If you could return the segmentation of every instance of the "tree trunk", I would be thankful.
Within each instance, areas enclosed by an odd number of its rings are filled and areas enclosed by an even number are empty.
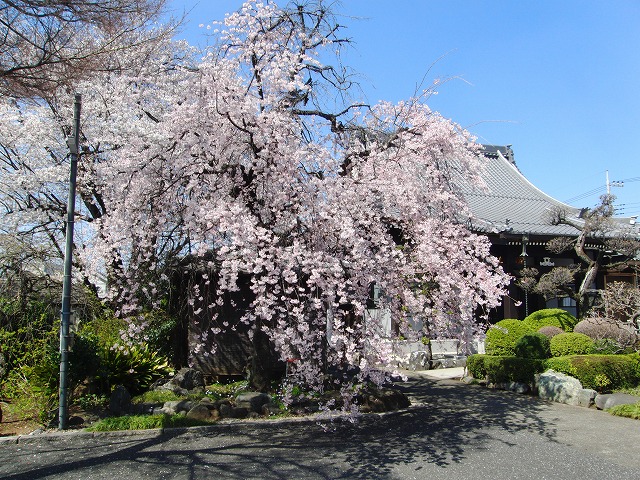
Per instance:
[[[578,318],[583,318],[590,306],[588,299],[588,291],[591,284],[595,281],[598,271],[598,262],[592,261],[589,265],[579,288],[577,298],[578,302],[577,308]]]

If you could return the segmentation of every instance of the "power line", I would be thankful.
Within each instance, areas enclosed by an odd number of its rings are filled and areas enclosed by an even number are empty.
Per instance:
[[[606,185],[595,188],[595,189],[592,190],[581,194],[577,196],[563,201],[563,203],[571,203],[588,197],[603,191],[606,191]]]
[[[589,191],[563,201],[563,203],[569,204],[576,201],[584,199],[601,192],[607,190],[607,185],[603,185],[593,189]],[[625,179],[618,181],[614,181],[610,182],[610,186],[624,187],[624,183],[630,183],[640,181],[640,177],[633,177],[631,178]]]

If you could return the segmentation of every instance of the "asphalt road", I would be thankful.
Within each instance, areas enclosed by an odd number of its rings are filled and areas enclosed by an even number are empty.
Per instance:
[[[94,435],[71,433],[24,438],[18,443],[0,442],[0,479],[127,479],[147,478],[162,479],[457,479],[556,479],[573,480],[640,479],[640,421],[611,416],[601,411],[544,402],[536,398],[465,385],[455,380],[434,380],[421,378],[403,385],[416,402],[410,409],[381,416],[366,416],[356,425],[339,421],[322,425],[314,421],[279,421],[239,422],[196,429]]]

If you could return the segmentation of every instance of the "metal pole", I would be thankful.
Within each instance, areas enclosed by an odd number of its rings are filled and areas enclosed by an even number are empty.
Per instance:
[[[64,262],[64,271],[62,301],[60,335],[60,375],[59,398],[59,430],[67,429],[68,409],[68,365],[71,307],[71,292],[72,280],[71,276],[72,266],[73,237],[75,205],[77,168],[79,143],[81,95],[76,93],[74,103],[73,131],[71,137],[66,138],[70,153],[70,173],[66,228],[66,244]]]

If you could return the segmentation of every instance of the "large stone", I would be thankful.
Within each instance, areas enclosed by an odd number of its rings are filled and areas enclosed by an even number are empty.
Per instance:
[[[197,388],[205,386],[204,377],[201,371],[189,368],[182,368],[174,377],[170,382],[171,383],[183,389],[188,390],[193,390]]]
[[[544,399],[571,405],[579,405],[583,389],[581,382],[575,378],[553,370],[549,370],[536,376],[536,385],[539,397]]]
[[[131,408],[131,395],[124,386],[119,385],[114,388],[109,401],[109,408],[110,412],[114,415],[122,415],[130,412]]]
[[[241,408],[245,408],[249,411],[252,411],[258,413],[262,413],[263,407],[271,402],[271,398],[268,394],[260,392],[243,392],[237,396],[235,402],[236,406]]]
[[[206,404],[198,403],[190,409],[186,415],[189,418],[200,420],[211,420],[211,412],[210,408]]]
[[[221,403],[218,408],[219,414],[222,418],[228,418],[232,417],[232,415],[233,407],[228,403]]]
[[[597,395],[596,391],[592,389],[587,389],[583,388],[578,394],[577,401],[576,405],[589,408],[594,405],[594,402]]]
[[[195,406],[195,402],[190,401],[186,400],[180,400],[176,401],[170,401],[164,403],[163,410],[170,412],[176,413],[187,412],[191,410]]]
[[[628,394],[622,393],[613,393],[611,394],[600,394],[595,397],[595,404],[598,409],[606,410],[607,409],[619,405],[635,404],[640,402],[640,397]]]

